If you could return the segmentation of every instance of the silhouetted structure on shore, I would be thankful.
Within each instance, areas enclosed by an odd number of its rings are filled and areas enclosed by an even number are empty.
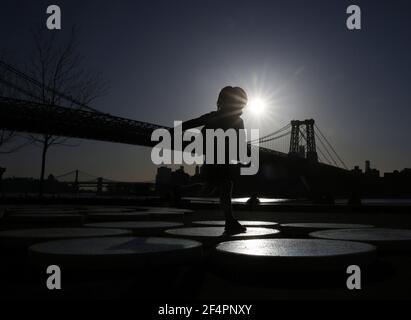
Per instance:
[[[9,178],[5,178],[3,181],[3,192],[6,194],[18,194],[22,195],[26,194],[34,194],[38,193],[39,181],[38,179],[30,178],[14,177]],[[49,175],[44,184],[45,192],[49,194],[70,193],[75,193],[75,189],[66,182],[61,182],[55,179],[53,175]]]
[[[44,187],[45,194],[58,196],[59,195],[78,195],[82,193],[94,193],[97,195],[104,195],[115,196],[119,195],[124,196],[143,196],[154,195],[154,187],[153,183],[147,182],[109,182],[102,178],[97,178],[96,181],[79,181],[78,179],[73,182],[69,181],[59,181],[54,175],[49,175],[45,182]],[[39,179],[30,178],[12,177],[3,180],[3,194],[7,195],[28,196],[38,194]]]
[[[169,197],[171,193],[180,193],[179,187],[187,185],[190,183],[190,175],[185,172],[182,165],[180,168],[174,171],[170,168],[166,167],[159,167],[157,171],[156,180],[156,193],[161,197]]]
[[[312,119],[308,120],[302,121],[295,120],[291,122],[291,130],[290,155],[295,155],[306,158],[310,161],[316,162],[318,161],[318,157],[315,138],[315,131],[314,129],[315,121]],[[301,138],[304,138],[306,142],[306,147],[301,146]],[[303,132],[301,127],[305,126],[305,135]]]
[[[401,171],[396,170],[393,172],[384,173],[382,178],[379,170],[371,167],[371,163],[368,159],[365,163],[365,168],[364,172],[357,165],[352,171],[355,177],[357,192],[363,197],[411,197],[411,169],[406,168]]]
[[[59,177],[49,175],[45,182],[45,192],[51,195],[88,193],[93,192],[100,195],[127,196],[148,196],[159,195],[163,197],[168,197],[173,193],[177,193],[183,196],[187,195],[194,196],[198,190],[180,188],[180,186],[193,185],[203,182],[202,167],[197,166],[193,177],[185,172],[183,166],[174,171],[170,168],[164,167],[158,167],[155,184],[148,182],[123,182],[111,181],[103,178],[80,182],[78,169],[69,173],[74,176],[73,181],[61,181]],[[382,178],[377,170],[371,168],[371,163],[367,161],[364,172],[357,165],[352,171],[355,183],[352,192],[349,196],[357,199],[366,198],[411,198],[411,168],[407,168],[400,171],[386,172]],[[307,191],[303,187],[305,182],[292,180],[285,176],[281,177],[281,172],[273,173],[264,168],[260,174],[254,177],[242,177],[238,180],[234,193],[238,196],[249,196],[253,194],[257,196],[282,197],[304,197]],[[39,180],[32,178],[11,177],[0,179],[0,191],[4,195],[18,195],[23,196],[37,193]],[[268,187],[272,192],[259,192],[259,186]],[[267,179],[275,178],[272,185],[267,184]],[[5,172],[4,167],[0,172]]]
[[[357,165],[352,171],[352,178],[351,183],[353,188],[347,196],[359,205],[361,198],[394,198],[398,197],[407,198],[411,197],[411,169],[405,169],[384,174],[384,177],[380,177],[379,170],[371,168],[371,162],[367,160],[364,172]],[[304,185],[305,181],[297,179],[293,180],[280,172],[271,172],[267,167],[263,167],[261,171],[255,176],[243,176],[237,182],[234,192],[235,196],[258,196],[298,198],[302,198],[306,197],[310,187],[307,182],[306,190]],[[183,167],[175,171],[170,168],[164,167],[158,168],[156,179],[156,193],[164,197],[170,196],[170,193],[175,192],[177,186],[193,185],[204,182],[204,178],[202,175],[202,167],[197,165],[194,176],[190,176],[185,172]],[[334,203],[334,194],[324,191],[320,194],[310,194],[312,200],[319,202],[330,203]],[[191,196],[196,195],[191,188],[183,188],[179,191],[184,196]],[[266,182],[270,180],[274,181],[271,185]]]

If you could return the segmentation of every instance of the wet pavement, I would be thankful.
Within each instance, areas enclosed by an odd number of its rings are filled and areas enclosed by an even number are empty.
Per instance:
[[[73,229],[48,228],[36,231],[8,226],[5,218],[0,220],[2,247],[1,252],[3,261],[0,272],[0,297],[5,298],[51,298],[44,284],[45,270],[39,269],[38,260],[44,265],[63,258],[77,266],[76,271],[66,271],[68,291],[59,298],[76,297],[85,299],[107,297],[112,298],[151,299],[162,298],[219,299],[321,299],[411,298],[411,256],[407,250],[395,250],[399,245],[402,249],[410,247],[411,231],[400,232],[385,229],[400,229],[411,230],[411,215],[405,213],[339,212],[241,211],[236,213],[237,219],[250,221],[247,234],[229,238],[223,237],[222,216],[219,210],[208,209],[192,211],[164,208],[77,206],[59,206],[59,212],[55,208],[25,207],[14,206],[5,216],[38,214],[38,220],[49,214],[53,215],[49,222],[58,221],[54,216],[76,213],[83,216],[86,222],[81,231]],[[139,226],[148,231],[143,240],[155,236],[169,246],[174,241],[185,243],[200,243],[195,254],[183,245],[168,252],[149,253],[157,247],[153,243],[124,238],[124,234],[113,235],[95,234],[108,228],[111,232],[123,229],[133,230]],[[346,269],[351,262],[361,265],[364,281],[362,290],[354,293],[346,288],[347,276]],[[306,225],[304,229],[334,227],[338,230],[317,231],[315,240],[307,234],[291,240],[285,228],[281,225],[299,223],[328,225]],[[15,256],[9,252],[14,243],[20,243],[26,256]],[[379,235],[397,246],[381,249]],[[105,217],[104,223],[94,224],[86,219],[95,215]],[[200,245],[205,238],[217,239],[214,246]],[[144,213],[144,221],[133,221],[132,217]],[[342,228],[353,224],[363,228],[346,230]],[[121,272],[120,266],[130,266],[133,271]],[[149,257],[151,262],[150,267],[140,263]],[[170,233],[163,232],[169,226],[175,229]],[[162,214],[174,219],[157,219]],[[199,221],[212,221],[202,224],[192,223]],[[148,250],[144,259],[141,254],[144,250]],[[37,244],[29,249],[33,239]],[[151,213],[157,216],[155,220],[150,218]],[[91,238],[81,240],[82,235]],[[327,224],[350,224],[344,226]]]

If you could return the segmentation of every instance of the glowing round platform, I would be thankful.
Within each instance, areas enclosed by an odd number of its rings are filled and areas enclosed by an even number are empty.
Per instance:
[[[286,236],[307,236],[309,233],[322,230],[335,229],[356,229],[373,228],[373,225],[359,224],[334,223],[333,223],[290,223],[286,224],[280,224],[281,229]]]
[[[277,271],[288,272],[303,272],[308,271],[331,270],[341,268],[347,268],[350,264],[355,264],[363,266],[371,264],[375,260],[376,254],[376,247],[372,245],[363,243],[344,241],[309,239],[255,239],[251,240],[244,240],[224,242],[217,245],[214,259],[217,264],[224,268],[242,268],[256,271],[269,272]]]
[[[81,212],[86,214],[91,213],[117,213],[135,212],[138,211],[147,211],[143,209],[142,209],[122,207],[86,207],[81,209]]]
[[[53,264],[57,264],[63,268],[98,270],[127,270],[139,268],[150,268],[154,266],[165,266],[163,267],[193,263],[199,261],[202,256],[202,246],[199,242],[181,239],[161,238],[125,237],[114,237],[110,238],[77,239],[71,240],[56,241],[33,245],[29,249],[29,256],[31,261],[36,265],[43,266]]]
[[[149,214],[144,212],[120,212],[116,213],[108,212],[96,213],[98,212],[93,212],[91,213],[87,213],[86,216],[86,221],[91,222],[95,222],[128,221],[139,221],[146,220],[149,218]]]
[[[269,228],[270,227],[274,227],[278,226],[278,223],[274,222],[264,221],[239,221],[241,225],[245,226],[246,227],[265,227]],[[225,221],[220,220],[216,220],[214,221],[194,221],[191,223],[198,225],[217,226],[223,226],[225,225]]]
[[[277,236],[280,232],[279,230],[268,228],[247,228],[247,232],[233,235],[224,235],[224,227],[194,227],[192,228],[188,228],[172,229],[166,230],[167,234],[179,237],[194,239],[202,241],[209,241],[213,242],[233,238],[253,238],[270,237]]]
[[[189,209],[185,209],[169,207],[136,207],[136,209],[139,209],[154,212],[173,212],[187,214],[191,214],[196,212],[194,211]]]
[[[9,208],[5,209],[5,214],[8,215],[29,214],[78,214],[80,210],[70,207],[17,207],[15,208]]]
[[[136,235],[143,235],[147,236],[156,235],[162,234],[165,230],[172,228],[178,228],[184,225],[181,223],[172,222],[152,221],[128,221],[124,222],[118,222],[98,223],[94,223],[85,225],[85,227],[98,228],[109,228],[124,229],[132,231]]]
[[[129,230],[113,229],[81,228],[45,228],[43,229],[24,229],[14,230],[0,231],[0,247],[7,249],[25,249],[30,245],[41,242],[64,239],[82,238],[103,237],[126,236],[131,234]]]
[[[84,216],[79,214],[69,214],[61,212],[59,213],[37,213],[30,214],[26,213],[18,214],[13,214],[7,215],[4,219],[4,223],[8,225],[22,227],[70,227],[79,226],[83,225],[84,221]]]
[[[327,230],[310,233],[310,236],[315,238],[328,239],[352,241],[359,241],[373,244],[377,246],[379,251],[388,252],[407,252],[411,251],[411,230],[403,229],[394,229],[374,228],[369,229],[353,229],[331,230]]]

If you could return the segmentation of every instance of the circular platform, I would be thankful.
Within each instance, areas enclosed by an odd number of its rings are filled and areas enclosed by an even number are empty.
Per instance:
[[[134,208],[136,209],[124,207],[86,207],[81,209],[81,212],[86,214],[91,213],[117,213],[136,212],[146,211],[147,210],[140,208],[142,209]]]
[[[321,270],[333,270],[337,268],[347,268],[350,264],[355,264],[363,266],[372,263],[375,259],[376,247],[372,245],[363,243],[344,241],[309,239],[255,239],[253,240],[245,240],[224,242],[217,245],[215,256],[215,261],[220,265],[227,269],[241,267],[253,269],[254,271],[271,272],[275,271],[292,272],[318,271]]]
[[[286,224],[281,224],[280,226],[285,235],[290,236],[307,236],[309,233],[322,230],[335,229],[356,229],[373,228],[373,225],[359,224],[334,223],[333,223],[290,223]]]
[[[177,208],[169,207],[136,207],[136,209],[142,209],[153,212],[166,212],[175,213],[192,214],[196,212],[194,210]]]
[[[34,227],[32,226],[40,227],[44,227],[48,226],[52,227],[79,226],[83,225],[84,221],[84,217],[79,214],[71,214],[61,213],[57,214],[53,213],[45,213],[41,214],[13,214],[7,215],[4,219],[4,223],[8,225],[14,225],[23,227],[25,226]]]
[[[85,227],[98,228],[113,228],[124,229],[132,231],[135,235],[157,235],[163,233],[163,231],[172,228],[178,228],[184,225],[181,223],[170,222],[152,221],[128,221],[124,222],[118,222],[98,223],[94,223],[85,225]]]
[[[50,242],[34,245],[29,248],[29,256],[31,261],[35,264],[41,266],[53,264],[57,264],[63,268],[72,268],[81,270],[88,269],[96,270],[107,269],[111,270],[118,269],[150,268],[152,266],[161,266],[178,265],[196,262],[200,260],[202,255],[202,247],[200,243],[195,241],[180,239],[158,238],[124,237],[116,237],[114,238],[100,238],[67,240]]]
[[[131,234],[129,230],[113,229],[81,228],[45,228],[43,229],[25,229],[0,231],[0,247],[7,249],[13,249],[17,248],[19,249],[26,248],[30,245],[41,242],[63,239],[82,238],[101,237],[122,236],[126,236]]]
[[[17,207],[15,208],[7,208],[5,211],[6,215],[30,214],[78,214],[80,210],[70,207],[37,207],[39,208],[31,207]]]
[[[239,221],[241,225],[245,226],[246,227],[273,227],[278,226],[278,223],[274,222],[262,221]],[[220,220],[216,220],[214,221],[194,221],[191,223],[198,225],[217,226],[223,226],[225,225],[225,221]]]
[[[162,211],[148,211],[149,219],[154,220],[165,220],[163,221],[170,220],[175,220],[182,221],[184,218],[185,214],[182,212]]]
[[[411,251],[411,230],[403,229],[370,228],[372,229],[353,229],[331,230],[327,230],[310,233],[310,236],[315,238],[328,239],[352,241],[358,241],[370,243],[375,245],[379,248],[377,249],[386,252],[407,252]]]
[[[86,216],[86,221],[93,222],[101,222],[122,221],[137,221],[146,220],[149,218],[149,214],[144,212],[128,212],[110,213],[106,212],[108,213],[87,213]]]
[[[166,230],[166,233],[175,236],[190,238],[201,240],[216,240],[232,238],[252,238],[273,236],[277,236],[280,232],[279,230],[268,228],[247,228],[247,232],[233,235],[224,235],[224,227],[194,227],[192,228],[188,228],[172,229]]]

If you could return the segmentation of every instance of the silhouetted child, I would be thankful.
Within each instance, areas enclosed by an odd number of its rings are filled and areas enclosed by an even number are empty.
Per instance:
[[[248,100],[246,92],[242,89],[238,87],[228,87],[222,89],[219,95],[217,103],[218,110],[204,115],[198,118],[184,122],[182,126],[183,131],[194,128],[203,126],[202,132],[204,140],[206,136],[206,130],[211,129],[215,130],[220,129],[224,130],[233,129],[237,130],[237,159],[234,160],[239,161],[238,153],[239,147],[238,140],[241,136],[238,134],[239,130],[244,129],[244,125],[243,121],[240,117]],[[226,139],[225,148],[225,164],[217,164],[217,146],[214,142],[214,164],[205,164],[203,170],[207,186],[218,187],[220,195],[220,203],[225,216],[225,232],[228,234],[233,234],[245,232],[246,228],[239,223],[233,216],[231,200],[232,196],[233,182],[239,175],[240,170],[239,165],[230,163],[229,154],[229,146]]]

